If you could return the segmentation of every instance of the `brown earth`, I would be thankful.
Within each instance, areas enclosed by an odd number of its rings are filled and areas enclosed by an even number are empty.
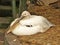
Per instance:
[[[22,43],[22,45],[60,45],[60,10],[59,9],[55,9],[51,7],[43,6],[30,6],[29,8],[28,6],[28,11],[32,13],[32,14],[41,15],[45,17],[51,22],[57,26],[52,27],[47,31],[44,33],[39,33],[34,35],[28,36],[20,36],[19,39]]]
[[[52,27],[47,31],[44,33],[38,33],[34,35],[28,36],[20,36],[16,38],[19,39],[21,44],[22,45],[60,45],[60,9],[55,9],[51,7],[43,6],[29,6],[28,9],[29,12],[31,12],[31,14],[41,15],[45,17],[51,22],[57,26]],[[0,40],[1,42],[0,45],[3,45],[1,43],[2,43],[4,38],[3,34],[5,29],[0,29],[0,35],[1,33],[0,38],[1,36]],[[4,31],[1,31],[2,30]],[[3,33],[2,34],[2,32],[3,32]]]

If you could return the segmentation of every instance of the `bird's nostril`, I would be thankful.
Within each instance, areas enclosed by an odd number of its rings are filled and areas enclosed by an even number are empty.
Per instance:
[[[32,25],[26,25],[26,27],[32,27]]]

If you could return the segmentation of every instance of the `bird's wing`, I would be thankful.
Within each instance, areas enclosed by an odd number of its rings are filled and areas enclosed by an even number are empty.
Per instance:
[[[50,26],[56,26],[50,22],[50,21],[45,18],[44,19],[45,23],[49,25]]]

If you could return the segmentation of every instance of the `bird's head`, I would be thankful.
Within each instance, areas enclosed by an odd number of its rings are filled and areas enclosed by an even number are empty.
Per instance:
[[[32,15],[27,11],[23,11],[21,15],[22,16],[26,17]]]

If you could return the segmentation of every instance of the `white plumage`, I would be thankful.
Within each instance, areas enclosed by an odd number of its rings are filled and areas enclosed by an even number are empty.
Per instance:
[[[47,19],[42,16],[32,15],[27,11],[25,11],[22,13],[22,17],[25,17],[23,18],[19,21],[19,25],[17,25],[14,29],[13,31],[12,29],[12,33],[16,35],[30,35],[35,34],[39,32],[44,32],[48,30],[51,26],[55,26],[47,20]],[[15,19],[13,22],[12,22],[10,26],[11,26],[20,18]]]

